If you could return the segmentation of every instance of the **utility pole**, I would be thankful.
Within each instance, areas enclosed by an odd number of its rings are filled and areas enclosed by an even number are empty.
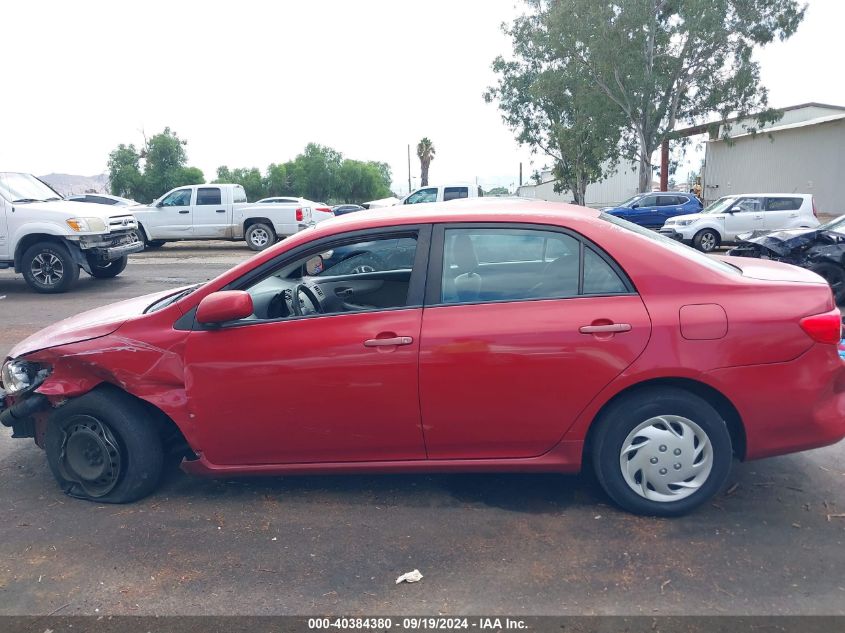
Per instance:
[[[410,195],[411,189],[411,168],[410,149],[410,145],[409,143],[407,147],[408,167],[408,192]]]
[[[523,184],[523,166],[522,162],[520,162],[519,167],[519,186],[521,187]]]

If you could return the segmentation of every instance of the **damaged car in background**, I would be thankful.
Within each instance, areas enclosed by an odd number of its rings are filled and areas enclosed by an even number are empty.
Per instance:
[[[733,256],[750,257],[784,262],[808,269],[824,278],[830,285],[835,297],[837,304],[845,303],[845,215],[830,222],[811,229],[797,229],[769,232],[757,231],[739,236],[740,244],[728,253]]]

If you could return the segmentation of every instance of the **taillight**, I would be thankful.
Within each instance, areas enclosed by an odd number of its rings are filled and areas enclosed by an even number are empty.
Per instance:
[[[297,208],[295,212],[295,215],[296,221],[300,222],[303,221],[304,216],[303,215],[303,209],[301,208]]]
[[[809,316],[801,319],[800,324],[801,328],[816,342],[828,344],[838,344],[842,338],[842,328],[841,315],[839,309],[834,309],[833,311],[821,314]]]
[[[812,203],[812,208],[813,214],[817,219],[818,215],[815,198],[813,196],[811,199]]]

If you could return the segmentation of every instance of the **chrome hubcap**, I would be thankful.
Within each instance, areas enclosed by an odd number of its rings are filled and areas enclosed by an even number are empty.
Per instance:
[[[624,440],[620,454],[620,465],[623,478],[630,488],[640,496],[649,500],[661,502],[677,501],[695,493],[709,477],[713,464],[712,446],[708,436],[695,422],[684,417],[672,415],[664,415],[651,418],[638,425]]]
[[[36,256],[33,260],[31,264],[30,270],[34,278],[39,282],[45,285],[53,285],[59,282],[62,278],[64,274],[64,268],[60,259],[52,253],[44,252]]]
[[[121,467],[121,457],[118,443],[110,429],[91,416],[77,416],[73,423],[67,427],[62,448],[61,461],[64,478],[79,484],[90,497],[101,497],[111,491],[117,483]]]
[[[252,231],[250,239],[254,245],[258,246],[262,246],[266,245],[269,241],[269,235],[267,231],[263,229],[256,229]]]

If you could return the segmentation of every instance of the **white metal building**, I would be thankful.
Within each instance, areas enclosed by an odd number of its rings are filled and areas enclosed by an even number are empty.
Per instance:
[[[589,184],[586,190],[585,201],[587,205],[593,207],[612,206],[629,198],[637,193],[639,180],[636,168],[624,161],[620,161],[614,174],[601,182]],[[524,184],[516,190],[518,196],[549,201],[565,202],[569,203],[573,201],[573,195],[568,190],[557,194],[554,190],[555,180],[550,170],[544,170],[541,174],[541,182],[537,184]]]
[[[718,138],[711,138],[707,144],[703,178],[705,203],[729,194],[773,191],[813,194],[819,213],[834,215],[845,214],[845,107],[811,103],[784,109],[784,117],[772,125],[764,127],[755,135],[748,133],[745,120],[729,124],[730,143]]]

